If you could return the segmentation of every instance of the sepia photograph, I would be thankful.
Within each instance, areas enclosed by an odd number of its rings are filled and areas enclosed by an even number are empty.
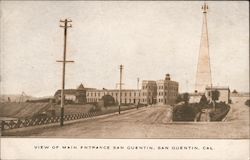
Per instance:
[[[245,140],[249,143],[250,134],[249,113],[250,102],[249,93],[249,1],[243,1],[8,1],[2,0],[0,4],[0,107],[1,141],[7,141],[12,139],[49,139],[96,140],[100,139],[109,140],[145,140],[188,140],[195,141],[200,139],[207,140]],[[214,146],[191,146],[171,146],[171,150],[214,150]],[[160,146],[140,145],[138,146],[125,146],[127,150],[141,149],[146,150],[168,150],[169,146]],[[74,145],[70,149],[84,149],[84,146]],[[124,149],[121,145],[112,149]],[[101,150],[110,148],[101,146]],[[38,145],[32,149],[39,149]]]

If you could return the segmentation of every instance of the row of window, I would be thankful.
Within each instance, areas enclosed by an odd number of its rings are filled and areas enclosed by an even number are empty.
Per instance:
[[[154,95],[150,92],[143,92],[142,94],[143,96],[147,96],[148,95],[149,96]]]
[[[159,98],[157,101],[161,103],[165,103],[166,104],[170,101],[174,101],[173,100],[175,101],[175,99],[170,100],[172,99],[169,98],[169,99],[164,98],[166,99]]]
[[[170,95],[174,96],[177,96],[178,95],[177,92],[158,92],[157,95],[160,96],[165,96],[163,95],[168,96],[172,96]],[[165,94],[164,95],[164,93],[165,93]]]
[[[147,99],[121,99],[121,103],[135,103],[140,102],[138,103],[143,102],[147,102]],[[101,99],[96,98],[87,98],[87,102],[97,102]],[[149,102],[150,104],[151,102],[150,98],[149,100],[148,98]],[[118,102],[117,98],[115,101],[116,102]]]
[[[177,92],[169,91],[165,92],[158,92],[157,95],[159,96],[163,96],[172,95],[177,96]],[[99,97],[99,98],[104,95],[106,95],[103,93],[102,94],[99,92],[88,92],[87,95],[87,97]],[[134,92],[130,93],[132,92],[129,93],[125,92],[124,94],[122,91],[121,96],[126,96],[128,95],[130,97],[135,96],[133,97],[138,96],[140,96],[140,93],[137,93],[137,94]],[[119,95],[119,93],[115,92],[116,93],[110,92],[112,93],[106,93],[107,96],[108,95],[110,95],[114,97],[118,97]],[[142,96],[153,96],[153,93],[151,92],[144,92],[143,91]]]
[[[99,97],[105,95],[117,96],[116,97],[120,94],[118,92],[114,92],[108,93],[105,94],[103,91],[102,95],[100,92],[87,92],[87,96],[89,96],[94,97],[92,96],[97,97]],[[129,97],[134,96],[140,96],[140,93],[136,94],[136,92],[128,92],[130,93],[126,92],[121,92],[121,96],[124,96],[122,95],[127,96],[131,96]]]
[[[173,85],[169,84],[171,85],[160,85],[156,87],[157,86],[147,86],[149,85],[142,86],[142,89],[154,89],[155,88],[162,89],[166,88],[164,89],[171,89],[178,90],[178,85]]]
[[[134,103],[134,104],[142,102],[143,103],[153,103],[153,100],[149,99],[148,99],[142,98],[144,99],[121,99],[121,103],[126,103],[124,104],[130,103]],[[170,98],[170,96],[167,100],[167,98],[159,98],[156,100],[160,103],[166,103],[164,104],[168,103],[168,102],[171,98],[172,100],[176,98],[174,97]],[[87,102],[97,102],[101,99],[96,98],[87,98]],[[117,98],[116,101],[115,99],[116,103],[118,102]]]
[[[156,87],[154,86],[150,86],[146,85],[141,87],[143,88],[141,89],[154,89]]]
[[[165,88],[167,90],[178,90],[178,87],[176,86],[164,86],[166,87],[162,86],[158,86],[158,89],[164,89]]]

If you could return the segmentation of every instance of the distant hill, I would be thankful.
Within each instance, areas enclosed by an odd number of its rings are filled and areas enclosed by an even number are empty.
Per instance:
[[[12,102],[24,102],[29,99],[31,99],[34,97],[30,96],[26,96],[28,95],[23,96],[20,94],[12,94],[10,95],[0,95],[0,102],[8,102],[10,100]]]

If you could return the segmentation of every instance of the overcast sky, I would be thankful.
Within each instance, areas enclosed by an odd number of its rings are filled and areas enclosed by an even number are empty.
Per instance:
[[[178,2],[172,1],[140,1],[136,2],[130,1],[93,1],[75,1],[71,2],[65,1],[49,1],[43,2],[29,1],[21,2],[1,1],[1,94],[20,94],[23,90],[27,95],[40,96],[53,95],[55,91],[61,87],[62,64],[55,61],[62,59],[63,49],[63,29],[59,27],[59,19],[71,18],[73,27],[68,30],[68,42],[67,59],[76,61],[66,66],[66,88],[75,88],[82,82],[85,87],[104,88],[114,88],[119,81],[119,65],[124,64],[124,78],[125,88],[137,88],[137,76],[142,80],[154,80],[163,79],[166,73],[170,73],[172,79],[179,82],[180,92],[194,91],[195,76],[198,59],[202,21],[201,1],[190,2],[182,1]],[[249,9],[248,2],[226,1],[208,1],[208,26],[212,76],[213,85],[229,86],[231,90],[248,91],[249,87]]]

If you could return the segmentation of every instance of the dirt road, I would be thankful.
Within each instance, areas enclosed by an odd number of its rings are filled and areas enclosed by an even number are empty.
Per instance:
[[[238,102],[234,104],[233,103],[234,113],[238,106],[245,111],[244,115],[240,118],[225,122],[199,122],[169,123],[169,106],[154,106],[141,108],[138,110],[134,109],[122,112],[121,115],[115,114],[107,116],[98,117],[86,120],[82,120],[71,124],[66,124],[62,127],[58,126],[45,126],[47,127],[33,129],[31,128],[9,131],[4,134],[6,136],[51,137],[86,138],[249,138],[249,118],[248,114],[249,108],[243,105],[243,102]]]

